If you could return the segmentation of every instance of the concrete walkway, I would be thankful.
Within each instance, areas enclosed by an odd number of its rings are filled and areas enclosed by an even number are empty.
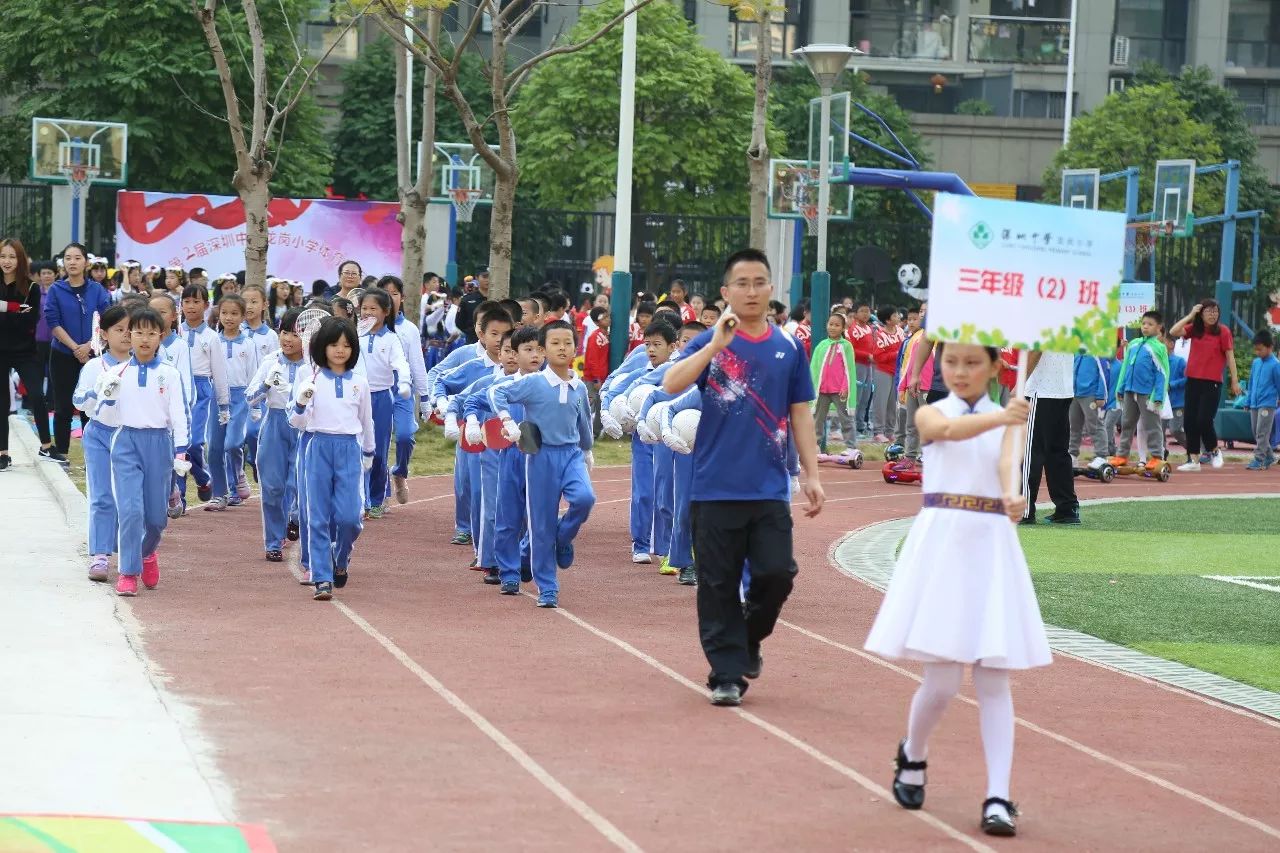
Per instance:
[[[0,577],[5,580],[0,602],[0,752],[5,769],[0,775],[0,814],[62,814],[221,822],[233,820],[231,795],[217,779],[208,749],[197,733],[194,713],[164,690],[164,676],[150,665],[139,643],[140,630],[129,607],[108,585],[91,583],[85,576],[85,501],[58,465],[36,458],[37,444],[28,421],[11,417],[10,453],[15,465],[0,474]]]

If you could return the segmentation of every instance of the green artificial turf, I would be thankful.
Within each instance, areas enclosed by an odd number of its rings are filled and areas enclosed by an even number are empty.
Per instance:
[[[1206,575],[1243,576],[1280,576],[1280,499],[1257,498],[1117,503],[1083,507],[1083,526],[1018,528],[1046,621],[1273,691],[1280,691],[1280,591],[1256,589],[1202,577]]]

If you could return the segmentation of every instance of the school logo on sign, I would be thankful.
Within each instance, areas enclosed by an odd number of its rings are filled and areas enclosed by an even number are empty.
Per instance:
[[[972,228],[969,235],[972,242],[977,249],[985,249],[991,242],[993,238],[992,232],[985,222],[979,221]]]

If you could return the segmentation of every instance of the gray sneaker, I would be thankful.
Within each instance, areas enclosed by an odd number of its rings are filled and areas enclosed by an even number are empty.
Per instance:
[[[720,706],[740,706],[742,699],[742,695],[741,688],[736,684],[729,683],[717,685],[712,691],[710,700],[713,705]]]
[[[678,578],[678,583],[682,585],[697,586],[697,578],[696,569],[692,567],[687,567],[679,569]]]

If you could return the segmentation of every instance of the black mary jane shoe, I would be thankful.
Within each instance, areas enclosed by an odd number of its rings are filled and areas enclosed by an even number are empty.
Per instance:
[[[1016,821],[1018,811],[1015,804],[1005,799],[997,797],[990,797],[984,801],[982,807],[980,828],[985,834],[1002,837],[1015,837],[1017,832]],[[1008,811],[1008,817],[999,814],[987,815],[987,808],[992,805],[1001,805]]]
[[[918,785],[903,783],[898,779],[903,771],[927,771],[927,761],[910,761],[905,754],[905,739],[900,742],[895,762],[895,773],[892,788],[895,799],[900,806],[908,810],[918,810],[922,808],[925,798],[925,784]]]

